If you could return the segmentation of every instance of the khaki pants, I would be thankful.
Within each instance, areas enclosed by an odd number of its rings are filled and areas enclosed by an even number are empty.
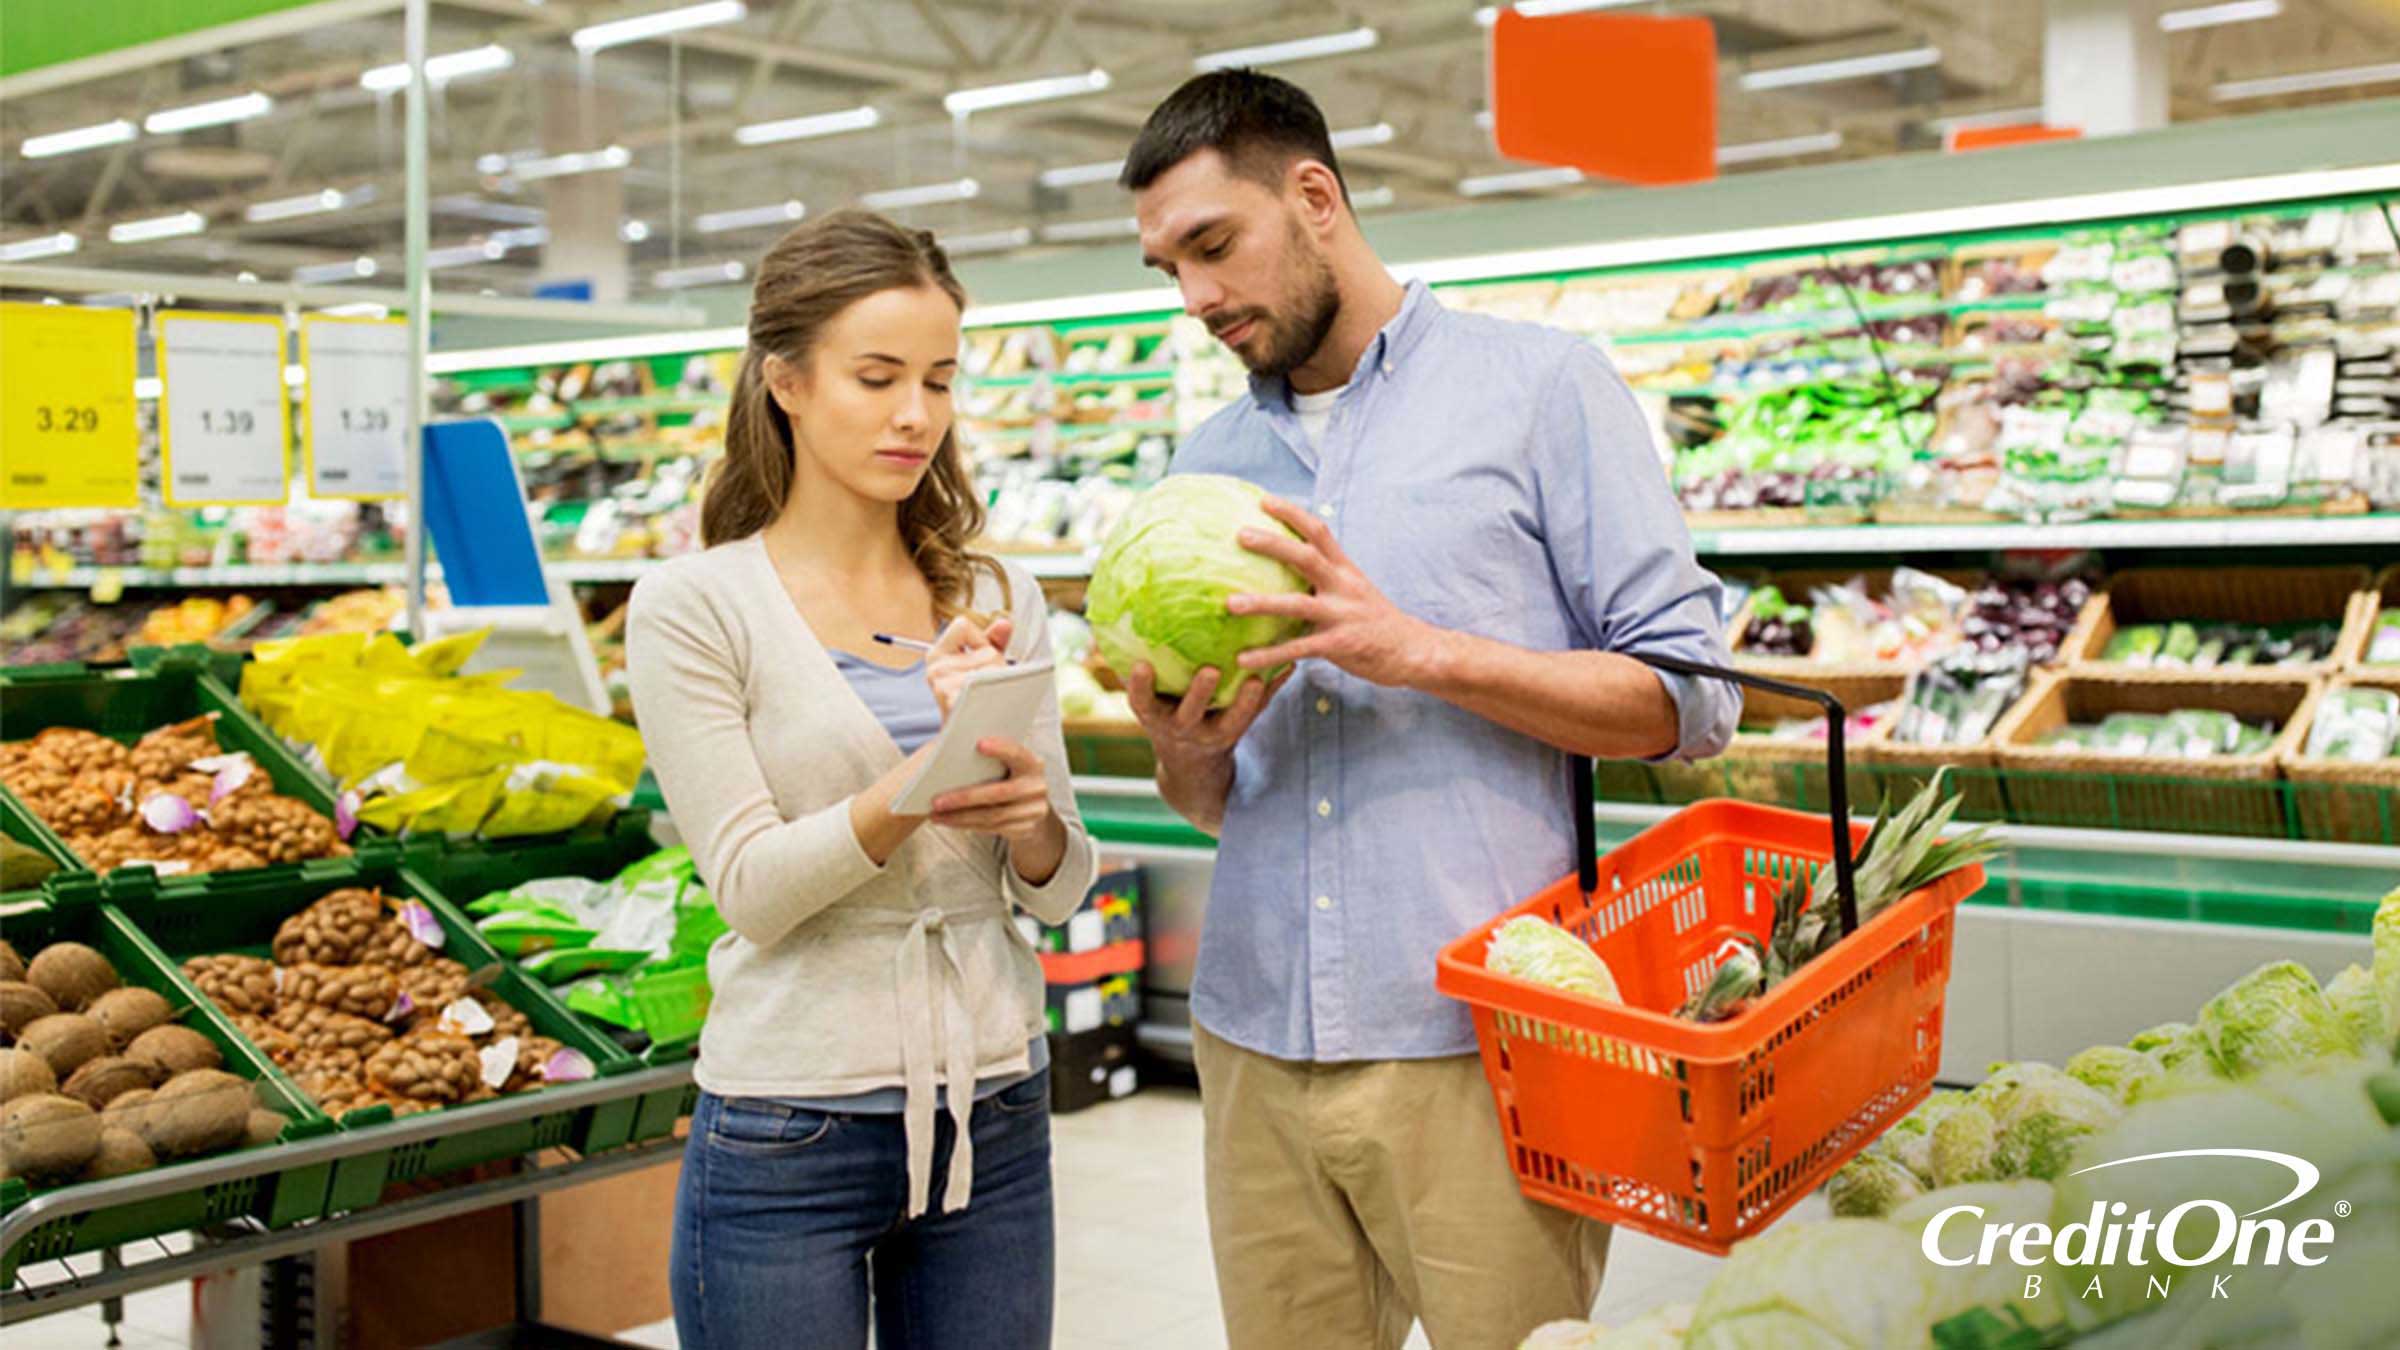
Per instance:
[[[1550,1319],[1586,1317],[1599,1291],[1610,1233],[1607,1226],[1525,1199],[1509,1170],[1489,1088],[1477,1056],[1319,1065],[1278,1060],[1237,1047],[1194,1025],[1194,1055],[1202,1087],[1209,1228],[1226,1328],[1232,1350],[1397,1350],[1420,1318],[1435,1350],[1512,1350],[1527,1332]]]

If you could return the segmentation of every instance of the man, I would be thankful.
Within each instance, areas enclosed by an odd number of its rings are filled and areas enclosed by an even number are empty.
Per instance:
[[[1699,567],[1634,401],[1597,348],[1551,329],[1448,312],[1420,285],[1393,281],[1359,232],[1319,108],[1291,83],[1237,69],[1196,77],[1159,105],[1130,151],[1121,183],[1134,193],[1144,259],[1176,280],[1185,303],[1253,372],[1252,391],[1185,439],[1173,469],[1236,475],[1263,486],[1298,540],[1247,530],[1243,545],[1293,565],[1313,584],[1313,596],[1234,598],[1233,612],[1290,614],[1311,625],[1297,641],[1243,654],[1245,667],[1301,662],[1270,687],[1251,680],[1229,710],[1206,713],[1219,673],[1204,670],[1179,706],[1157,699],[1147,666],[1129,673],[1134,707],[1157,747],[1161,795],[1220,845],[1193,991],[1195,1054],[1203,1091],[1210,1232],[1227,1328],[1234,1347],[1398,1347],[1421,1318],[1435,1347],[1509,1347],[1540,1321],[1587,1314],[1599,1287],[1608,1229],[1522,1198],[1511,1175],[1466,1011],[1433,989],[1438,947],[1572,870],[1567,755],[1700,758],[1722,750],[1739,712],[1731,686],[1656,674],[1626,651],[1724,663],[1716,581]]]

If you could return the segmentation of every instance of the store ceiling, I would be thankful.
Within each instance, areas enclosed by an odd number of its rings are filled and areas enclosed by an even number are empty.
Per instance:
[[[1312,90],[1345,140],[1344,170],[1366,210],[1395,211],[1460,203],[1464,185],[1527,166],[1500,159],[1482,125],[1487,33],[1471,0],[1155,0],[1119,4],[1002,0],[750,0],[738,20],[580,53],[572,36],[596,24],[683,8],[676,1],[434,0],[431,53],[506,52],[504,69],[458,75],[440,87],[432,117],[436,285],[522,294],[578,265],[546,240],[550,219],[622,219],[638,292],[711,275],[713,265],[754,257],[782,225],[787,201],[818,211],[884,191],[974,180],[973,198],[894,209],[968,250],[1079,245],[1116,234],[1128,206],[1103,167],[1121,154],[1150,107],[1211,52],[1373,29],[1373,47],[1270,65]],[[41,260],[135,270],[330,282],[397,275],[402,260],[402,103],[361,78],[400,59],[398,0],[348,0],[295,13],[283,32],[232,49],[152,64],[109,60],[74,82],[0,81],[0,259],[29,239],[72,234],[75,252]],[[2041,99],[2040,0],[1669,0],[1622,7],[1711,17],[1724,59],[1719,121],[1727,174],[1937,147],[1951,119],[2035,120]],[[2393,92],[2400,79],[2255,95],[2243,83],[2400,62],[2400,9],[2381,0],[2247,0],[2273,16],[2171,33],[2174,120],[2185,122]],[[34,157],[45,137],[257,93],[273,106],[244,120]],[[1106,90],[952,116],[945,94],[1102,69]],[[1744,74],[1925,49],[1939,58],[1897,73],[1763,89],[1745,88]],[[872,107],[872,128],[753,144],[769,134],[739,128]],[[622,147],[623,172],[540,177],[541,158]],[[1615,190],[1587,183],[1535,190],[1563,194]]]

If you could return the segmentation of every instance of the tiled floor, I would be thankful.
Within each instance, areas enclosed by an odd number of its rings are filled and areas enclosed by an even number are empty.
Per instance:
[[[1055,1119],[1054,1128],[1056,1197],[1060,1228],[1057,1345],[1070,1350],[1216,1350],[1225,1345],[1206,1240],[1198,1098],[1185,1088],[1154,1088],[1122,1101]],[[1623,1321],[1664,1303],[1693,1300],[1717,1263],[1707,1257],[1636,1235],[1620,1233],[1613,1245],[1608,1278],[1595,1315],[1604,1322]],[[128,1299],[121,1343],[134,1350],[189,1344],[192,1317],[189,1287],[177,1286]],[[94,1350],[107,1342],[97,1309],[84,1309],[0,1330],[4,1350]],[[670,1350],[676,1345],[671,1323],[625,1331],[627,1342]],[[1822,1199],[1811,1199],[1800,1212],[1822,1214]]]

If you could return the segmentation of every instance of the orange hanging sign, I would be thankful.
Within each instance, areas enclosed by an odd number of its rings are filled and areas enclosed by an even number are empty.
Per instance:
[[[1715,177],[1717,56],[1714,25],[1706,18],[1587,14],[1529,17],[1504,7],[1495,19],[1491,42],[1491,104],[1499,153],[1515,160],[1574,167],[1591,174],[1638,185],[1700,182]]]

